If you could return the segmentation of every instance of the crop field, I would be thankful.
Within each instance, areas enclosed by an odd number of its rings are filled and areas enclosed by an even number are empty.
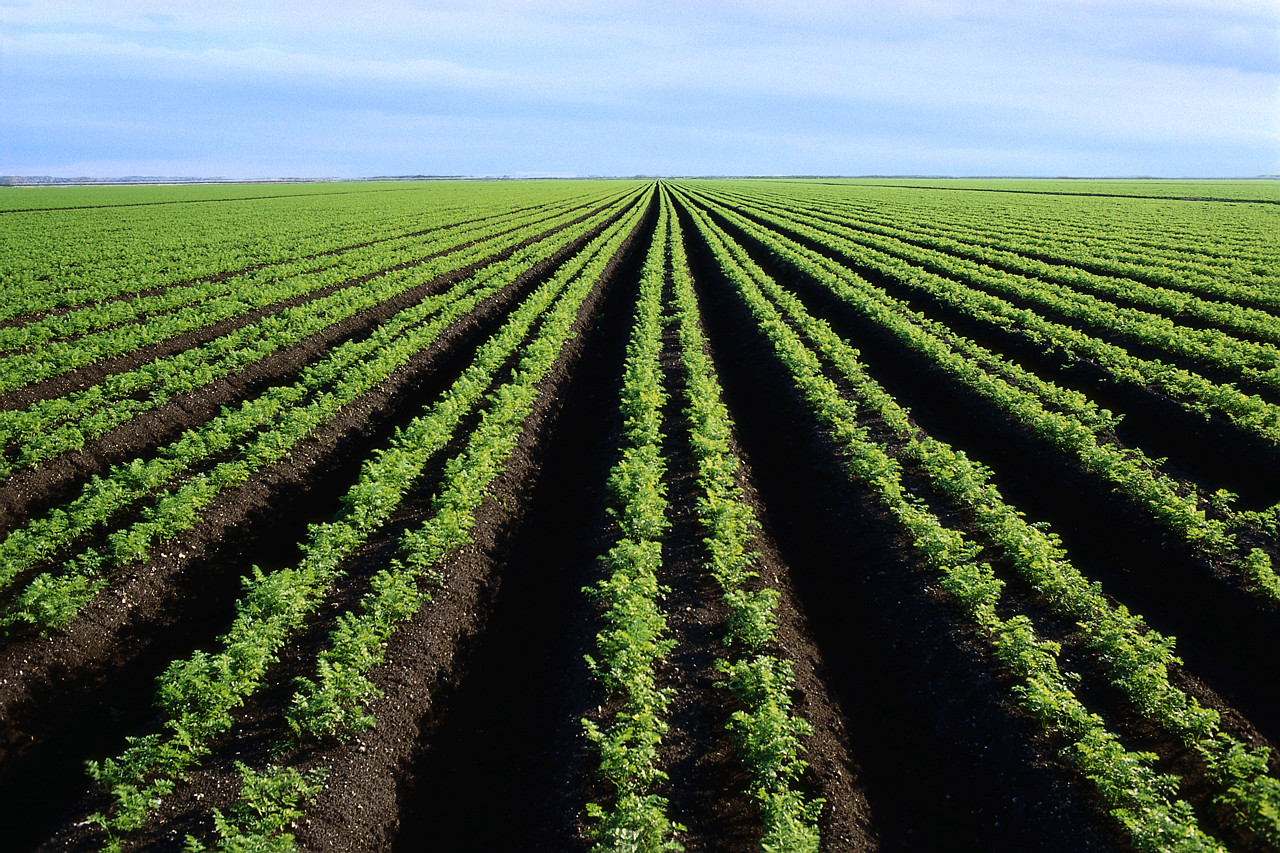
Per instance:
[[[1280,181],[757,180],[459,181],[0,190],[0,848],[18,851],[1233,851],[1280,851]]]

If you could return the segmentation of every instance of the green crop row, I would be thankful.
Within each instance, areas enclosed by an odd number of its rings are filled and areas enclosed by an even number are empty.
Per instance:
[[[248,274],[259,268],[290,264],[329,253],[427,232],[445,222],[471,221],[536,209],[546,204],[573,206],[624,191],[622,185],[606,185],[583,192],[574,187],[527,184],[500,189],[462,182],[388,191],[328,193],[325,197],[260,199],[200,204],[171,204],[5,214],[5,227],[0,230],[0,276],[7,284],[0,296],[0,320],[20,319],[52,310],[66,309],[231,273]]]
[[[1102,222],[1088,205],[1075,218],[1065,214],[1061,200],[1029,209],[1036,216],[1020,224],[1010,221],[1011,211],[968,197],[950,203],[930,203],[917,196],[911,204],[868,203],[866,199],[832,197],[824,193],[791,194],[771,193],[768,197],[777,205],[802,208],[808,213],[825,215],[854,228],[910,239],[943,240],[971,251],[992,252],[1036,269],[1062,272],[1069,269],[1170,292],[1222,298],[1266,310],[1280,307],[1275,287],[1280,281],[1276,253],[1266,253],[1256,234],[1242,233],[1236,240],[1223,233],[1223,219],[1193,220],[1180,230],[1170,226],[1167,205],[1162,205],[1158,219],[1142,220],[1139,210],[1126,209],[1124,219],[1118,219],[1111,210]],[[751,192],[753,200],[763,201],[761,193]]]
[[[262,469],[286,457],[292,449],[342,408],[385,379],[477,305],[505,287],[539,259],[580,238],[585,226],[564,230],[476,273],[443,293],[435,294],[395,315],[362,340],[351,341],[331,351],[292,386],[275,388],[240,409],[189,433],[147,465],[137,460],[89,483],[78,499],[0,541],[0,557],[7,558],[0,574],[0,587],[40,560],[49,560],[59,549],[214,453],[232,456],[159,493],[137,522],[113,531],[102,548],[90,548],[63,563],[60,572],[43,572],[14,600],[0,621],[29,623],[46,629],[60,627],[73,619],[105,582],[100,577],[147,558],[158,541],[166,540],[200,522],[202,509],[221,493],[242,484]]]
[[[381,583],[361,600],[358,611],[344,613],[319,657],[316,678],[300,680],[287,718],[296,736],[340,737],[373,725],[375,720],[363,711],[368,702],[380,695],[370,679],[368,670],[381,663],[389,636],[416,611],[415,584],[439,571],[439,565],[450,553],[470,541],[476,512],[522,436],[525,422],[541,392],[539,385],[549,375],[567,342],[573,337],[572,329],[585,298],[597,284],[603,270],[635,228],[647,205],[643,201],[624,219],[557,271],[554,280],[565,296],[546,315],[536,339],[528,345],[511,378],[489,396],[491,403],[464,449],[444,466],[444,481],[432,502],[428,520],[419,528],[406,533],[401,542],[400,559],[379,576]]]
[[[1151,285],[1129,279],[1102,275],[1059,263],[1054,264],[1027,257],[1013,248],[994,248],[955,236],[933,235],[920,230],[867,223],[855,217],[823,213],[797,201],[790,204],[772,203],[767,208],[772,212],[788,215],[808,224],[830,223],[853,233],[864,232],[891,238],[904,244],[940,253],[1034,280],[1100,295],[1109,300],[1157,312],[1184,325],[1189,321],[1212,325],[1234,336],[1243,336],[1274,344],[1280,342],[1280,318],[1269,312],[1238,303],[1249,298],[1250,289],[1218,283],[1213,294],[1234,301],[1220,301],[1201,297],[1183,288]],[[729,197],[737,203],[761,205],[760,201],[735,194]]]
[[[247,308],[267,305],[282,294],[293,295],[290,290],[280,290],[277,284],[293,277],[345,265],[354,257],[371,254],[371,249],[410,252],[403,257],[409,261],[420,245],[430,245],[439,238],[438,232],[458,229],[464,234],[482,225],[457,210],[452,218],[419,233],[382,239],[359,246],[344,248],[238,272],[160,288],[157,292],[101,299],[83,307],[0,329],[0,351],[26,349],[64,338],[75,338],[128,323],[159,322],[166,314],[198,307],[215,320],[234,315],[221,310],[215,300],[237,296]],[[143,339],[144,344],[163,340],[166,335],[147,329],[149,339]],[[312,281],[295,293],[301,295],[323,285],[323,281]],[[494,218],[509,218],[510,214],[500,214]]]
[[[585,661],[612,704],[606,718],[598,723],[584,716],[582,723],[599,756],[599,775],[611,788],[613,802],[586,804],[594,851],[649,853],[683,849],[674,836],[685,828],[667,817],[667,800],[653,789],[668,777],[660,765],[659,746],[669,727],[667,716],[672,691],[658,687],[658,669],[676,642],[668,636],[662,598],[668,590],[660,584],[664,535],[670,525],[664,477],[667,467],[663,454],[662,409],[667,399],[660,370],[662,301],[665,279],[667,205],[661,206],[658,226],[643,263],[632,332],[627,348],[620,405],[622,420],[621,455],[609,474],[610,515],[618,522],[618,539],[600,561],[608,575],[584,591],[601,609],[602,630],[596,635],[595,650]]]
[[[724,685],[742,707],[731,715],[730,727],[743,762],[751,777],[750,793],[760,808],[764,826],[760,850],[817,853],[822,839],[818,823],[824,800],[806,798],[797,783],[807,764],[802,758],[804,738],[812,735],[812,728],[792,707],[793,674],[790,660],[777,655],[776,608],[780,594],[767,587],[752,591],[747,584],[759,574],[752,568],[758,555],[751,550],[752,541],[761,533],[760,523],[738,484],[739,463],[730,446],[732,424],[706,349],[695,292],[688,272],[682,230],[676,217],[669,217],[673,293],[686,385],[685,413],[689,426],[690,449],[697,467],[699,519],[706,531],[707,571],[718,583],[727,612],[726,655],[716,665],[727,676]]]
[[[777,231],[815,239],[854,268],[867,268],[887,276],[905,290],[938,300],[950,310],[973,319],[994,330],[1017,335],[1037,345],[1057,349],[1074,356],[1090,360],[1121,381],[1159,389],[1188,408],[1207,416],[1215,412],[1269,443],[1280,445],[1280,407],[1228,385],[1215,383],[1194,372],[1157,361],[1140,358],[1119,347],[1000,298],[849,241],[831,231],[807,231],[805,226],[762,216],[761,222]]]
[[[860,222],[946,236],[1006,250],[1054,265],[1066,265],[1147,284],[1233,298],[1263,308],[1280,306],[1275,287],[1280,281],[1280,253],[1259,238],[1275,220],[1276,208],[1173,204],[1140,200],[1113,201],[1100,205],[1095,200],[1058,197],[1021,197],[1011,204],[1009,195],[917,192],[869,195],[808,185],[803,195],[806,205],[855,216]],[[794,202],[795,191],[772,194]]]
[[[1213,558],[1219,558],[1253,590],[1272,601],[1280,601],[1280,582],[1265,551],[1255,548],[1245,553],[1234,552],[1235,535],[1229,522],[1207,518],[1205,510],[1197,506],[1197,494],[1159,471],[1146,455],[1101,439],[1098,433],[1112,425],[1084,396],[1066,392],[1023,371],[1017,371],[992,353],[915,312],[840,265],[717,204],[703,202],[763,246],[781,263],[836,293],[851,308],[897,337],[906,348],[929,359],[931,363],[1056,449],[1074,457],[1084,470],[1101,477],[1117,492],[1192,547]]]
[[[1021,704],[1039,722],[1069,743],[1064,753],[1095,786],[1099,795],[1130,833],[1137,849],[1153,851],[1223,851],[1221,845],[1199,829],[1190,805],[1176,798],[1176,778],[1155,772],[1153,754],[1128,752],[1099,716],[1088,711],[1073,692],[1071,678],[1058,670],[1059,645],[1038,638],[1029,619],[1020,615],[1004,619],[998,615],[1003,584],[987,564],[975,562],[979,548],[960,531],[946,526],[909,494],[901,480],[901,464],[872,439],[859,420],[859,408],[840,394],[835,384],[824,375],[819,358],[784,321],[759,287],[771,280],[751,262],[742,249],[726,239],[702,212],[690,205],[691,215],[725,276],[744,299],[800,391],[845,452],[845,462],[852,476],[870,490],[899,522],[921,558],[929,565],[991,644],[995,655],[1020,681],[1016,691]]]
[[[980,294],[998,297],[1053,322],[1096,339],[1126,341],[1129,347],[1140,346],[1161,351],[1171,357],[1191,361],[1198,369],[1211,368],[1275,391],[1280,389],[1280,349],[1271,344],[1243,340],[1214,329],[1185,326],[1158,314],[1121,306],[1062,285],[987,267],[963,258],[924,248],[896,239],[820,222],[824,232],[837,235],[844,243],[896,264],[906,264],[916,270],[946,278],[949,282]],[[786,218],[798,224],[814,225],[812,218],[789,212]]]
[[[94,386],[59,398],[40,401],[22,410],[0,412],[0,443],[6,448],[0,471],[6,477],[13,471],[83,447],[85,443],[170,400],[245,368],[275,352],[294,345],[332,325],[379,304],[415,286],[472,264],[492,263],[524,241],[538,238],[565,225],[575,214],[564,214],[563,221],[526,219],[513,232],[505,222],[492,226],[495,232],[486,239],[438,246],[437,255],[425,263],[381,274],[359,287],[344,287],[324,297],[270,315],[199,346],[122,373],[110,375]],[[578,225],[586,230],[617,214],[621,202],[615,202]]]
[[[118,757],[89,767],[92,776],[111,791],[112,809],[96,817],[116,844],[122,834],[137,830],[187,770],[209,752],[211,740],[235,725],[234,711],[262,687],[267,672],[291,637],[300,629],[357,548],[387,522],[434,454],[446,445],[462,420],[475,406],[541,312],[564,287],[564,276],[555,276],[527,298],[500,331],[481,348],[472,364],[433,407],[398,433],[391,446],[367,460],[359,478],[346,497],[342,514],[335,521],[311,526],[299,564],[265,575],[255,569],[237,606],[236,620],[220,641],[221,651],[201,652],[171,664],[159,681],[157,699],[165,731],[131,739],[129,747]],[[584,247],[577,257],[594,255],[602,241],[612,238],[639,213],[635,213]],[[548,346],[542,337],[527,344],[530,353]],[[381,575],[374,585],[386,586]]]
[[[530,260],[521,256],[490,266],[473,277],[402,312],[365,339],[334,350],[289,389],[275,389],[264,398],[265,405],[243,409],[231,421],[240,427],[251,423],[255,431],[238,442],[219,433],[227,420],[218,419],[197,434],[178,443],[185,447],[219,448],[231,457],[158,494],[135,523],[112,531],[101,548],[91,548],[64,562],[59,571],[37,575],[0,618],[3,623],[23,622],[47,629],[61,627],[72,620],[105,583],[103,576],[148,558],[157,544],[199,524],[203,509],[219,495],[246,482],[264,468],[287,457],[294,447],[347,405],[384,380],[485,299],[508,285]],[[157,465],[124,467],[124,477],[93,481],[80,500],[65,509],[57,509],[40,523],[12,533],[0,546],[14,557],[0,575],[5,580],[41,557],[47,558],[60,544],[83,533],[126,504],[128,497],[140,497],[153,489],[159,476],[172,476],[196,463],[194,457],[169,454]],[[249,414],[276,415],[272,420],[253,422]],[[550,247],[540,244],[530,251],[540,256]],[[556,236],[571,240],[571,231]]]

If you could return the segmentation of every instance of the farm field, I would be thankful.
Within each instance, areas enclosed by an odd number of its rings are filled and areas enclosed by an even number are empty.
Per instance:
[[[0,816],[13,850],[491,850],[1275,851],[1280,841],[1280,182],[761,179],[462,182],[16,189],[0,191]]]

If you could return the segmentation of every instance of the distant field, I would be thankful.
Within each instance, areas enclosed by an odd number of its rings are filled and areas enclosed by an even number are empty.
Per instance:
[[[836,179],[835,183],[852,186],[894,186],[969,191],[982,189],[990,192],[1168,198],[1203,200],[1232,200],[1262,202],[1275,204],[1280,203],[1280,180],[1131,180],[1109,179],[926,179],[904,178],[858,178],[854,179]]]
[[[934,180],[873,179],[459,182],[0,189],[0,815],[11,850],[835,850],[1268,851],[1280,843],[1280,239],[1280,182],[1262,181]]]

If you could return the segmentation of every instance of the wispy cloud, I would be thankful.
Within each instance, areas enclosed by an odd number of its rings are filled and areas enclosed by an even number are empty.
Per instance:
[[[723,0],[713,3],[478,0],[474,2],[386,3],[373,7],[334,2],[226,3],[36,0],[0,5],[0,129],[6,134],[0,172],[107,161],[130,148],[156,151],[155,139],[167,139],[166,162],[197,162],[214,143],[226,162],[277,163],[282,148],[295,157],[293,174],[407,171],[478,172],[530,171],[627,172],[716,171],[717,157],[730,172],[934,172],[1235,174],[1280,171],[1280,8],[1271,2],[1120,2],[1116,0],[811,2],[799,6],[766,0]]]

